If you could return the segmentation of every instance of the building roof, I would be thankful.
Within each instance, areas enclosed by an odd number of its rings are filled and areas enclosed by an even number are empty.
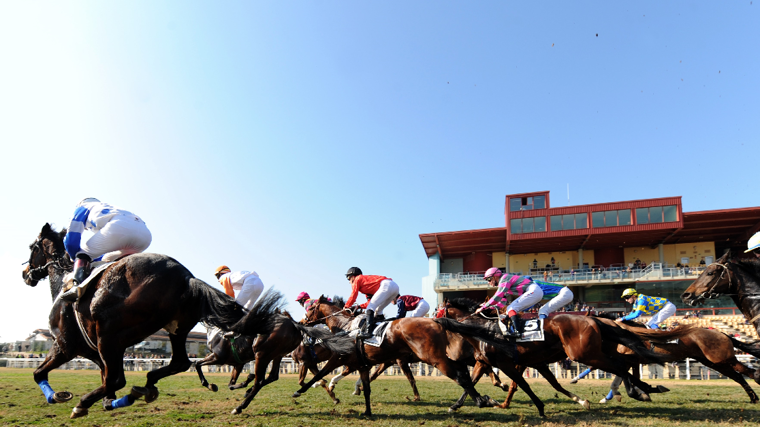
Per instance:
[[[662,205],[672,203],[679,207],[679,217],[678,222],[598,228],[593,227],[582,229],[519,234],[509,234],[508,227],[420,234],[420,239],[428,257],[438,254],[444,259],[464,257],[475,252],[508,252],[514,254],[608,248],[618,246],[624,247],[645,246],[656,247],[659,243],[668,244],[702,242],[727,242],[726,246],[743,246],[752,234],[760,230],[760,207],[756,207],[693,212],[680,212],[680,198],[653,199],[512,212],[505,212],[508,222],[510,218],[528,218],[532,217]]]

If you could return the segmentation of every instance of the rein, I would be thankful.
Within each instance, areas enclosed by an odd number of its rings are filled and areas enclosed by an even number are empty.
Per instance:
[[[351,310],[349,309],[344,308],[331,314],[327,316],[313,320],[307,321],[306,324],[307,326],[310,325],[319,323],[324,320],[331,318],[343,312],[347,312]]]

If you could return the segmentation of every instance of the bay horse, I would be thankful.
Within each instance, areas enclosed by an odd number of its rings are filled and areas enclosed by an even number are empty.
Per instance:
[[[450,343],[449,336],[443,328],[430,318],[404,318],[391,321],[387,328],[385,337],[379,348],[365,344],[363,340],[357,340],[352,348],[352,353],[345,355],[335,355],[329,359],[319,373],[292,396],[297,397],[306,392],[314,384],[334,369],[346,365],[348,372],[359,371],[363,385],[365,401],[365,416],[372,416],[371,409],[370,367],[385,362],[391,362],[413,355],[423,362],[432,365],[463,388],[467,394],[471,396],[478,407],[492,406],[498,403],[489,397],[478,393],[472,384],[465,364],[447,357],[447,349]],[[323,301],[317,303],[321,306],[328,307],[327,315],[320,319],[333,329],[339,323],[349,322],[349,317],[345,310]]]
[[[48,325],[55,340],[45,359],[34,372],[34,380],[40,386],[49,404],[71,399],[71,393],[55,393],[48,383],[48,372],[79,356],[90,359],[101,368],[102,385],[84,396],[72,410],[71,419],[85,416],[92,405],[102,398],[105,410],[131,405],[135,399],[144,396],[147,403],[155,400],[159,394],[156,384],[160,379],[186,370],[192,365],[185,350],[186,338],[190,330],[200,321],[228,330],[243,317],[243,310],[232,298],[194,277],[190,271],[174,259],[164,255],[140,253],[128,256],[116,261],[95,277],[78,302],[73,304],[60,298],[64,273],[71,270],[72,266],[64,249],[63,240],[67,230],[56,231],[46,223],[37,238],[30,246],[30,258],[22,274],[25,284],[35,287],[40,279],[48,277],[53,302]],[[170,365],[148,372],[145,387],[134,387],[129,395],[117,400],[115,393],[126,385],[123,367],[124,349],[140,342],[161,328],[168,330],[173,352]],[[266,330],[268,318],[282,300],[282,294],[268,292],[248,314],[249,334]]]
[[[756,371],[741,363],[736,357],[735,348],[760,358],[760,342],[743,343],[721,332],[691,325],[682,325],[668,331],[652,330],[637,322],[629,321],[624,321],[620,327],[634,333],[642,340],[644,344],[663,356],[660,360],[666,362],[680,361],[691,358],[735,381],[744,389],[753,404],[759,402],[758,397],[751,387],[745,382],[744,376],[753,377],[755,382],[760,384]],[[652,363],[648,359],[636,354],[626,347],[618,346],[617,350],[626,362],[627,367],[636,367],[640,364]],[[610,318],[600,318],[600,320],[609,324],[616,323]],[[634,374],[638,376],[638,369],[633,369]]]
[[[254,359],[253,347],[253,343],[256,337],[249,335],[240,335],[231,339],[224,337],[223,331],[212,327],[206,327],[210,330],[214,330],[210,339],[207,344],[210,351],[203,360],[193,363],[197,372],[202,385],[215,393],[218,389],[217,384],[209,383],[202,372],[202,367],[210,365],[231,365],[233,368],[228,385],[229,390],[234,390],[247,387],[254,377],[253,373],[249,374],[245,381],[238,384],[237,381],[246,363]]]
[[[315,328],[305,326],[293,320],[287,312],[278,312],[268,317],[268,333],[257,335],[252,348],[255,362],[251,374],[254,378],[253,387],[247,390],[242,403],[232,410],[232,414],[241,414],[261,389],[261,388],[279,379],[279,369],[282,358],[298,347],[302,342],[305,335],[315,339],[321,340],[321,345],[325,347],[336,357],[341,357],[352,353],[354,349],[354,341],[346,336],[335,336],[331,332]],[[236,324],[229,329],[240,334],[250,334],[250,331],[255,330],[260,321],[253,312],[249,312]],[[267,377],[266,370],[271,361],[272,367]]]
[[[750,259],[734,258],[730,250],[716,261],[708,265],[700,275],[684,292],[681,296],[682,301],[687,305],[696,306],[703,303],[707,299],[716,298],[722,295],[730,296],[745,317],[760,334],[760,259],[754,258]]]
[[[296,363],[299,363],[299,376],[298,385],[303,386],[306,382],[306,373],[309,372],[316,376],[319,372],[318,364],[328,360],[333,356],[333,353],[326,347],[320,343],[316,343],[312,345],[301,343],[290,355]],[[327,381],[323,379],[317,383],[326,390],[334,404],[339,404],[340,400],[335,396],[334,389],[335,384],[331,382],[328,386]]]
[[[581,405],[586,409],[591,409],[588,401],[563,388],[546,364],[561,360],[567,357],[560,342],[552,346],[543,348],[537,352],[541,355],[536,359],[531,353],[531,343],[516,343],[517,357],[515,361],[515,369],[521,376],[527,367],[531,367],[535,369],[557,390]],[[480,324],[485,324],[488,320],[482,317],[470,317],[480,304],[468,298],[457,298],[447,302],[441,317]],[[509,389],[508,398],[498,406],[504,409],[509,407],[512,397],[517,389],[517,383],[513,381]],[[474,369],[472,375],[472,382],[476,385],[482,374],[482,370]],[[486,310],[483,316],[496,315],[492,309],[490,313]],[[483,365],[485,362],[477,361],[478,365]],[[535,363],[529,362],[535,359]]]
[[[649,394],[669,391],[663,386],[653,387],[634,377],[621,367],[622,363],[618,355],[603,352],[603,331],[614,327],[598,321],[591,317],[561,314],[544,320],[544,330],[545,341],[518,343],[512,338],[505,338],[501,333],[495,319],[482,319],[471,314],[464,318],[462,323],[446,318],[436,319],[445,329],[462,334],[476,349],[476,357],[479,361],[503,370],[515,381],[516,377],[522,379],[521,373],[528,365],[540,371],[547,379],[553,377],[546,364],[562,360],[567,357],[571,359],[620,376],[625,379],[626,391],[630,397],[643,401],[651,401]],[[633,349],[638,354],[645,355],[651,360],[660,363],[661,356],[645,348],[639,339],[632,333],[621,329],[621,333],[606,333],[605,338]],[[526,382],[517,381],[517,385],[536,403],[535,396]],[[462,404],[467,397],[463,395],[457,403]],[[543,414],[543,403],[539,404],[539,411]],[[514,377],[511,372],[519,372]],[[524,365],[518,368],[517,363]]]

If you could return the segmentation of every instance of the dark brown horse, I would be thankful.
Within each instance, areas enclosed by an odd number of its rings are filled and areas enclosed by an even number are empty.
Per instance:
[[[253,373],[249,374],[245,381],[238,384],[237,381],[246,363],[254,359],[253,347],[253,343],[256,337],[248,335],[241,335],[231,338],[224,338],[223,331],[217,329],[208,343],[208,347],[211,352],[203,359],[194,364],[202,385],[215,392],[219,390],[216,384],[209,383],[202,372],[202,367],[210,365],[231,365],[233,368],[228,386],[229,390],[234,390],[246,387],[254,378]]]
[[[306,375],[309,371],[314,375],[319,374],[319,363],[329,360],[334,355],[331,351],[320,343],[315,343],[310,345],[302,343],[290,355],[296,363],[299,363],[299,379],[298,383],[301,387],[306,384]],[[317,383],[323,387],[335,404],[339,404],[340,400],[334,395],[334,386],[336,385],[331,382],[328,387],[327,381],[323,379]]]
[[[708,265],[702,273],[685,291],[681,296],[683,303],[693,306],[701,304],[707,299],[716,298],[720,296],[730,296],[736,305],[760,334],[760,260],[756,258],[748,259],[734,258],[729,251],[715,262]]]
[[[336,358],[352,353],[354,349],[354,343],[350,338],[337,336],[327,331],[302,325],[294,321],[287,312],[272,314],[268,320],[268,326],[269,333],[259,335],[253,345],[253,350],[255,362],[252,372],[254,379],[253,387],[247,390],[243,402],[233,410],[231,414],[239,414],[246,408],[261,389],[279,378],[279,366],[283,357],[298,347],[302,342],[305,335],[315,339],[321,340],[321,345],[327,348]],[[249,312],[240,322],[230,329],[236,332],[246,334],[255,329],[261,321]],[[267,377],[266,368],[272,362],[272,367]]]
[[[155,400],[159,394],[156,384],[160,379],[186,370],[192,365],[185,351],[186,338],[190,330],[200,321],[226,330],[243,317],[243,312],[233,299],[196,278],[181,264],[168,256],[155,254],[135,254],[116,261],[95,278],[77,304],[63,301],[60,297],[63,274],[72,268],[62,244],[66,231],[57,232],[46,223],[31,247],[29,262],[22,275],[26,285],[36,286],[39,280],[48,277],[53,301],[49,322],[55,340],[46,358],[34,373],[34,378],[50,403],[68,400],[71,395],[66,393],[55,393],[48,383],[48,372],[80,355],[91,360],[101,368],[102,385],[84,396],[73,410],[71,418],[84,416],[95,402],[103,398],[106,410],[129,405],[143,394],[147,402]],[[123,367],[124,349],[140,342],[161,328],[168,330],[173,352],[169,365],[148,373],[145,388],[135,387],[129,395],[117,400],[115,393],[126,385]],[[274,307],[280,303],[282,296],[272,294],[250,312],[249,331],[263,330]]]
[[[422,361],[432,365],[463,388],[473,399],[478,407],[491,406],[498,403],[486,396],[481,396],[472,385],[466,365],[447,356],[447,349],[450,343],[448,334],[432,318],[405,318],[392,321],[388,327],[385,337],[380,347],[369,346],[360,340],[356,342],[352,352],[345,356],[333,356],[315,377],[293,395],[297,397],[306,392],[314,384],[334,369],[346,365],[349,371],[359,371],[362,381],[365,398],[365,415],[371,416],[371,407],[370,368],[381,363],[388,363],[414,355]],[[323,319],[331,327],[338,321],[346,321],[347,315],[342,309],[331,304],[320,304],[332,308]]]
[[[660,360],[667,362],[679,361],[691,358],[735,381],[741,385],[750,398],[751,403],[758,403],[758,397],[745,380],[744,376],[754,377],[756,383],[760,384],[760,380],[756,377],[756,371],[746,366],[736,358],[735,347],[756,357],[760,357],[760,342],[746,343],[741,342],[719,331],[696,327],[692,325],[681,326],[669,331],[652,330],[639,323],[628,321],[619,326],[634,333],[643,340],[643,344],[663,356]],[[618,346],[617,350],[626,362],[627,367],[636,367],[640,364],[652,363],[647,358],[643,358],[626,347]],[[614,320],[608,319],[599,320],[614,325]],[[638,374],[638,369],[633,369],[634,374]]]

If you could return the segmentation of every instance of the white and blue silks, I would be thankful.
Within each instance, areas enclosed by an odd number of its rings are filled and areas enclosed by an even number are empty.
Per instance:
[[[64,244],[66,251],[73,260],[79,252],[86,254],[94,261],[112,261],[126,255],[143,252],[150,244],[152,240],[152,235],[142,219],[136,215],[105,203],[97,202],[82,203],[76,208],[67,233],[64,239]],[[94,232],[92,236],[83,242],[81,237],[85,229]]]

